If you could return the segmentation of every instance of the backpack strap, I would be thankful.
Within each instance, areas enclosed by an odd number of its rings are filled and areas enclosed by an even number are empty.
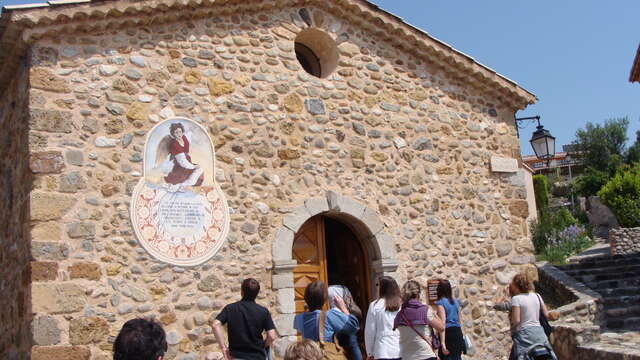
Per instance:
[[[325,330],[324,321],[326,316],[324,311],[321,310],[319,315],[318,317],[319,321],[318,328],[318,337],[320,345],[325,343],[324,339],[323,341],[323,337]]]

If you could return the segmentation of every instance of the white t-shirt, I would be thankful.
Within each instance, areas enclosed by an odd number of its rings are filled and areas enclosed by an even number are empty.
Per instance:
[[[414,325],[414,327],[423,337],[417,335],[415,331],[410,326],[399,326],[397,329],[400,335],[400,358],[403,360],[419,360],[428,359],[436,356],[431,347],[431,328],[427,325]],[[434,317],[434,313],[430,307],[428,307],[427,318],[430,322]]]
[[[537,326],[541,326],[539,322],[540,303],[540,299],[536,293],[526,293],[517,295],[512,298],[511,303],[512,307],[520,307],[520,323],[517,328],[517,331],[527,327]]]

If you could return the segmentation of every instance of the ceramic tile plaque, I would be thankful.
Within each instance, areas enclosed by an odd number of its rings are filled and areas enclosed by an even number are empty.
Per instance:
[[[215,156],[212,142],[205,129],[197,123],[186,118],[174,117],[156,125],[149,133],[145,144],[144,155],[144,174],[134,189],[131,204],[131,218],[135,233],[142,247],[153,257],[164,262],[181,266],[195,266],[205,262],[215,255],[225,241],[229,226],[229,213],[225,197],[215,180]]]
[[[517,159],[492,156],[491,159],[491,172],[518,172],[518,163]]]

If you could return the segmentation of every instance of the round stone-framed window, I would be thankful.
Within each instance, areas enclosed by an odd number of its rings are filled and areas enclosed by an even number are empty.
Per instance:
[[[295,43],[295,51],[297,59],[304,70],[311,75],[321,78],[327,78],[337,67],[339,56],[336,42],[327,33],[315,28],[310,28],[302,31],[296,36]]]

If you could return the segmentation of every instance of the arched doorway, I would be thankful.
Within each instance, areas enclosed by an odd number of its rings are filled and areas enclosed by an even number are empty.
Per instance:
[[[296,340],[296,331],[293,327],[294,318],[299,306],[295,300],[297,296],[302,296],[306,284],[316,279],[328,281],[328,275],[320,270],[320,264],[326,265],[326,242],[312,241],[318,238],[318,232],[322,232],[321,238],[325,238],[326,225],[309,226],[302,228],[309,220],[319,215],[336,220],[347,226],[364,250],[369,279],[369,294],[373,293],[372,285],[379,276],[386,275],[395,276],[398,266],[394,239],[386,230],[385,224],[375,210],[358,201],[334,191],[328,190],[323,196],[305,199],[304,203],[292,209],[288,215],[283,218],[282,225],[273,234],[271,249],[273,263],[271,288],[276,292],[276,313],[274,320],[281,338],[275,344],[277,356],[283,356],[287,345]],[[299,248],[298,251],[317,251],[319,258],[307,262],[306,273],[303,274],[304,267],[300,267],[293,252],[294,238],[300,234],[305,234],[310,243],[310,249]],[[302,291],[300,295],[295,294],[297,289]],[[297,285],[294,279],[294,269],[296,273]],[[322,251],[312,249],[323,247]]]
[[[329,214],[315,215],[305,222],[295,236],[292,248],[292,257],[298,263],[293,271],[295,295],[295,308],[297,313],[304,311],[305,307],[304,298],[305,287],[311,282],[319,280],[329,285],[342,285],[347,287],[351,292],[356,303],[365,313],[371,298],[371,275],[370,262],[363,243],[348,224]]]
[[[307,220],[295,235],[292,248],[292,257],[298,263],[293,270],[296,314],[305,311],[304,291],[307,285],[317,279],[328,285],[338,285],[347,287],[353,296],[354,301],[362,311],[361,321],[362,325],[371,299],[371,275],[370,262],[363,243],[346,221],[341,221],[340,217],[334,214],[323,213]],[[364,326],[360,326],[358,337],[361,349],[364,352]],[[325,304],[325,309],[329,308],[330,304]]]

